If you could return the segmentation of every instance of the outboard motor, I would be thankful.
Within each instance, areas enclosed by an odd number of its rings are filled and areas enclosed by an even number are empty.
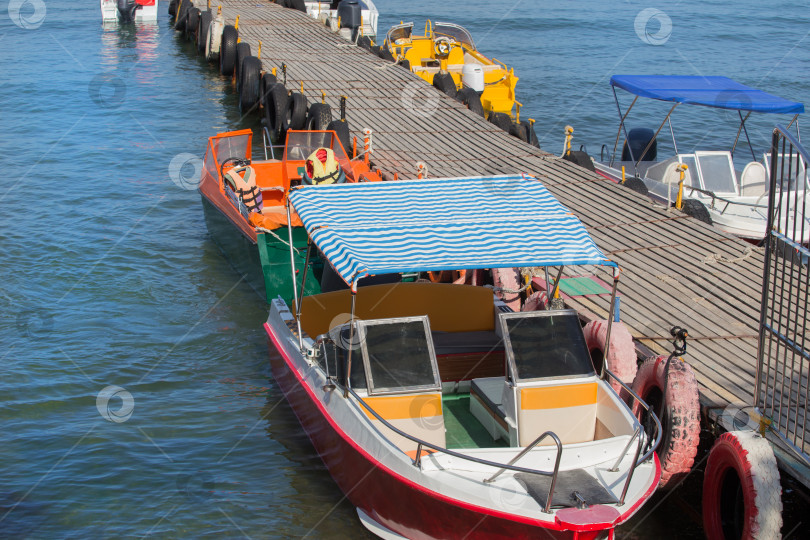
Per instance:
[[[640,161],[655,161],[657,157],[657,142],[654,131],[649,128],[635,128],[630,130],[622,150],[622,161],[638,161],[652,139],[652,144],[649,149]]]
[[[362,8],[358,0],[342,0],[337,7],[337,16],[340,20],[341,27],[351,29],[352,41],[356,41],[362,21]]]
[[[120,22],[125,24],[134,22],[135,12],[140,6],[135,0],[117,0],[118,13]]]

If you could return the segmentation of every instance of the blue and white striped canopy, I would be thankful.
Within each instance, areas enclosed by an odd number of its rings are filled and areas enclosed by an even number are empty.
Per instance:
[[[464,269],[572,265],[617,265],[607,259],[591,238],[580,221],[566,208],[534,177],[522,175],[468,178],[454,178],[298,187],[291,191],[289,198],[311,238],[345,281],[353,286],[360,277],[379,274]]]

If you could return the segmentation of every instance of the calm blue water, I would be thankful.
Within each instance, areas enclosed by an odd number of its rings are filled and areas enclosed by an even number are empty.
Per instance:
[[[169,28],[164,4],[157,27],[101,28],[97,3],[14,1],[0,5],[0,156],[6,175],[0,191],[0,307],[0,538],[186,537],[209,536],[356,538],[367,536],[310,445],[270,375],[263,334],[264,304],[222,258],[206,233],[198,194],[190,188],[195,172],[188,155],[202,156],[208,135],[253,124],[240,120],[231,86],[195,57],[193,49]],[[575,144],[586,143],[592,152],[615,135],[616,113],[607,81],[613,72],[724,74],[800,101],[810,101],[810,55],[807,6],[794,1],[765,6],[750,2],[683,2],[677,5],[597,2],[379,2],[382,29],[401,20],[445,19],[468,26],[482,50],[516,68],[525,115],[535,117],[543,147],[559,152],[564,125],[575,125]],[[696,517],[698,483],[685,491],[688,496],[660,497],[618,536],[625,538],[700,538]],[[685,114],[672,120],[683,137],[701,139],[726,117],[714,113],[708,120]],[[662,46],[640,40],[633,24],[641,9],[657,6],[671,21],[671,33],[654,20],[647,33]],[[666,112],[660,103],[639,117],[651,122]],[[770,120],[757,125],[766,135],[756,140],[764,149]]]

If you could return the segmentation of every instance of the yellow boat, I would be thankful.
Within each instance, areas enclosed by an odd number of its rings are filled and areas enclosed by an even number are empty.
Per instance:
[[[504,113],[512,116],[515,103],[515,87],[518,79],[512,70],[496,59],[489,59],[478,51],[469,32],[459,25],[443,22],[432,23],[428,20],[425,27],[424,35],[413,35],[413,22],[402,23],[391,28],[388,32],[383,46],[388,48],[395,60],[408,66],[414,73],[446,93],[455,97],[457,91],[469,92],[466,88],[472,89],[480,98],[480,102],[488,117],[491,113]]]

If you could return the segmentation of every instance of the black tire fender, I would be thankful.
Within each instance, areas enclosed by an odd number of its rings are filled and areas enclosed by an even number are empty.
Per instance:
[[[306,130],[325,130],[332,120],[331,108],[328,104],[318,103],[314,103],[309,108],[309,112],[306,123]]]
[[[471,111],[484,118],[484,111],[479,94],[469,87],[464,87],[458,91],[456,98]]]
[[[241,82],[239,92],[239,106],[242,114],[246,114],[258,106],[260,97],[260,82],[262,65],[260,60],[253,56],[248,56],[242,61],[241,78]]]
[[[509,115],[505,113],[495,112],[491,112],[488,118],[489,122],[495,125],[508,133],[512,124],[512,121]]]
[[[200,14],[197,32],[196,36],[198,53],[204,53],[208,39],[208,35],[212,18],[212,13],[209,11],[205,11]]]
[[[566,153],[563,157],[564,160],[568,161],[586,169],[592,172],[595,172],[595,168],[592,160],[586,152],[582,151],[575,151],[573,150]]]
[[[307,99],[303,94],[296,92],[292,92],[289,97],[286,113],[286,121],[287,129],[298,130],[305,128],[307,117]]]
[[[433,86],[450,97],[456,97],[457,91],[456,86],[451,74],[448,72],[439,72],[434,75],[433,82]]]
[[[627,177],[622,185],[627,188],[640,194],[649,197],[649,191],[646,185],[641,179],[634,177]]]
[[[333,120],[327,125],[326,130],[336,131],[335,132],[347,156],[351,157],[351,143],[350,130],[348,124],[348,122],[340,120]]]
[[[267,97],[271,87],[278,82],[276,76],[269,72],[267,72],[262,76],[260,84],[260,100],[263,107],[268,108],[268,102]]]
[[[701,201],[694,199],[684,199],[682,206],[682,210],[685,214],[709,225],[713,225],[713,221],[705,205]]]
[[[226,25],[223,30],[219,58],[220,56],[220,74],[227,76],[231,76],[234,70],[234,66],[236,62],[236,51],[238,36],[238,32],[234,26],[230,25]]]
[[[286,112],[288,104],[288,94],[286,89],[282,83],[275,83],[269,89],[266,96],[265,118],[272,142],[277,143],[281,141],[286,132]]]
[[[191,7],[187,13],[187,19],[185,27],[185,33],[186,37],[192,40],[196,40],[196,35],[199,23],[201,11],[195,7]]]
[[[237,85],[237,89],[241,88],[240,87],[241,81],[241,75],[242,63],[245,58],[251,56],[251,52],[250,45],[244,42],[239,42],[236,47],[236,60],[234,68],[234,72],[235,80]]]

